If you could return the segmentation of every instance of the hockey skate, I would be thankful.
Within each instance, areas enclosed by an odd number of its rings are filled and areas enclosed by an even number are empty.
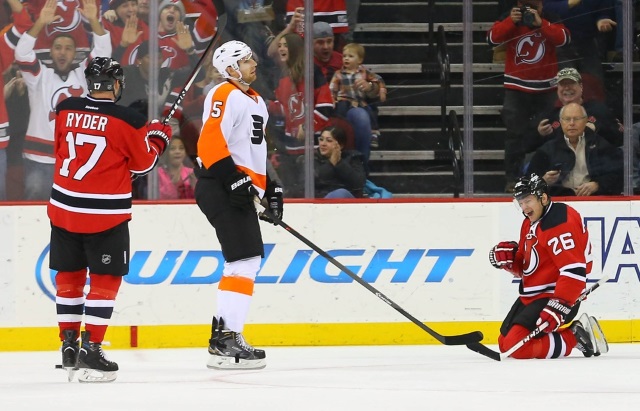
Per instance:
[[[573,333],[576,339],[577,343],[576,348],[582,352],[585,357],[589,357],[593,356],[595,352],[594,348],[595,344],[591,330],[591,326],[587,316],[585,319],[586,314],[584,314],[577,320],[573,321],[569,328]]]
[[[79,350],[78,333],[74,330],[64,330],[63,332],[64,338],[61,349],[62,357],[62,368],[66,370],[68,374],[68,382],[72,381],[78,368],[77,366]]]
[[[605,336],[597,320],[593,316],[583,313],[578,320],[574,321],[571,325],[570,328],[574,333],[578,342],[577,348],[582,351],[585,357],[598,356],[608,352],[608,344]]]
[[[596,318],[592,316],[588,316],[588,318],[591,327],[591,331],[593,336],[594,346],[594,356],[598,356],[602,354],[606,354],[609,350],[608,343],[604,334]],[[587,316],[586,314],[583,314],[583,316]]]
[[[98,382],[111,382],[115,380],[117,375],[118,367],[117,363],[111,361],[106,358],[100,343],[94,343],[90,342],[90,333],[86,331],[82,333],[82,341],[78,358],[78,367],[81,371],[77,379],[81,382],[91,383]]]
[[[207,365],[208,368],[225,370],[232,369],[261,369],[266,367],[266,355],[264,350],[256,349],[247,343],[242,334],[224,328],[224,320],[221,318],[219,322],[214,316],[212,323],[212,334],[209,343],[208,351],[210,355]]]

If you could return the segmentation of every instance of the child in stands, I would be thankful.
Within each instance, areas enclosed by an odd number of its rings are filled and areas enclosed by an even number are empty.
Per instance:
[[[367,101],[379,99],[382,103],[386,98],[386,90],[380,76],[365,68],[362,64],[364,60],[365,50],[363,46],[357,43],[350,43],[343,47],[343,66],[340,71],[336,71],[330,83],[330,87],[336,106],[336,113],[340,116],[345,117],[352,125],[356,134],[360,130],[366,130],[371,137],[370,145],[374,148],[378,146],[378,135],[373,136],[372,130],[378,130],[377,119]],[[365,122],[361,121],[364,116],[355,114],[351,111],[366,111],[369,121]],[[363,153],[368,159],[368,152]]]

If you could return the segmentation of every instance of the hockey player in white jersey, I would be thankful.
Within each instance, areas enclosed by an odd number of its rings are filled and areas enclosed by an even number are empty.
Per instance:
[[[108,31],[104,30],[99,20],[99,8],[94,0],[82,0],[80,11],[92,27],[94,45],[90,56],[79,64],[73,64],[76,52],[76,46],[73,37],[67,34],[60,34],[53,41],[50,54],[53,61],[53,67],[48,67],[38,60],[34,48],[38,36],[47,25],[57,19],[56,12],[57,0],[47,0],[33,26],[22,36],[15,49],[15,58],[28,89],[29,103],[31,111],[24,144],[23,155],[25,162],[25,200],[48,200],[53,180],[54,151],[54,123],[57,104],[69,97],[80,97],[87,94],[87,86],[84,74],[89,59],[98,56],[110,57],[112,50]]]
[[[268,119],[268,114],[264,99],[249,86],[256,80],[256,62],[252,57],[252,51],[244,42],[230,41],[220,46],[214,53],[213,65],[226,80],[213,88],[205,98],[202,128],[198,143],[198,180],[195,191],[196,202],[216,231],[225,261],[223,275],[218,285],[217,312],[212,321],[212,333],[208,348],[210,355],[207,367],[218,369],[258,369],[266,367],[266,356],[263,350],[253,348],[244,338],[242,334],[254,289],[254,281],[264,255],[264,250],[258,218],[254,204],[254,196],[265,197],[270,212],[280,219],[283,211],[282,187],[268,176],[266,164],[267,147],[265,139],[265,129]],[[272,222],[268,218],[261,215],[262,219]]]

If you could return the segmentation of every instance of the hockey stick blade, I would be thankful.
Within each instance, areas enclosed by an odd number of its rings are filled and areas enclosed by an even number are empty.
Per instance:
[[[433,338],[445,345],[465,345],[477,343],[483,339],[483,335],[480,331],[476,331],[459,335],[442,335],[429,327],[410,314],[392,300],[368,283],[316,245],[263,207],[258,199],[256,199],[256,208],[259,213],[265,215],[277,224],[311,248],[339,269],[368,290],[376,296],[433,337]]]
[[[533,338],[540,334],[548,325],[547,321],[535,329],[520,341],[515,344],[508,350],[503,353],[498,352],[491,349],[479,342],[475,342],[467,344],[467,348],[471,350],[496,361],[500,361],[511,356],[516,351]],[[580,302],[587,298],[587,296],[597,289],[608,280],[608,276],[606,274],[592,286],[581,294],[576,301],[576,303]]]
[[[173,117],[178,107],[186,95],[205,62],[214,46],[221,38],[226,26],[227,19],[227,15],[223,0],[212,0],[214,6],[218,15],[216,28],[216,32],[214,36],[203,53],[200,59],[194,68],[184,86],[171,106],[167,115],[162,121],[163,124],[167,124],[169,120]]]

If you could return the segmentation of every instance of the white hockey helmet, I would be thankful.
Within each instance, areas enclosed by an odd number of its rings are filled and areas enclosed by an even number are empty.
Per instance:
[[[226,69],[231,66],[240,76],[240,80],[242,80],[239,68],[238,61],[248,57],[251,57],[253,53],[249,46],[242,42],[234,40],[224,43],[215,50],[212,61],[213,65],[224,78],[231,78]]]

